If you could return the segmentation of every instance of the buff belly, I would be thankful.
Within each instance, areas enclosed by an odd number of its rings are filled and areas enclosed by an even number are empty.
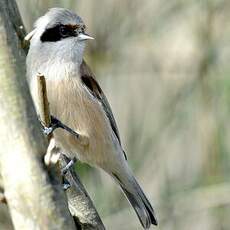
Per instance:
[[[88,143],[79,141],[73,136],[64,130],[58,129],[54,131],[54,136],[57,143],[66,155],[72,157],[76,157],[80,160],[88,163],[92,165],[102,166],[109,162],[115,153],[116,156],[116,145],[114,141],[113,133],[110,126],[107,118],[100,103],[92,96],[82,84],[79,78],[68,78],[57,81],[47,80],[47,91],[51,114],[84,137],[88,139]]]

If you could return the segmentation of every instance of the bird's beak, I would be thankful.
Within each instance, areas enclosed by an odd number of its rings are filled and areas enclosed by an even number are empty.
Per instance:
[[[94,38],[85,33],[80,33],[77,37],[79,41],[88,40],[94,40]]]

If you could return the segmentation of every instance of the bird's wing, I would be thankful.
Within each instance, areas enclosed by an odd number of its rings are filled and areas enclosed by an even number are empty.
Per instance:
[[[91,93],[101,104],[105,113],[109,120],[111,127],[119,142],[121,144],[119,133],[112,111],[107,99],[97,81],[96,81],[94,76],[92,72],[84,60],[83,61],[80,67],[80,73],[82,82],[88,89]],[[123,150],[126,160],[127,158],[125,153]]]

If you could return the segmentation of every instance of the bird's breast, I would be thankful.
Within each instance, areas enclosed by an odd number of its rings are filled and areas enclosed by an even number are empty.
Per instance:
[[[77,132],[89,138],[89,144],[86,146],[79,144],[73,136],[65,131],[59,129],[55,131],[54,135],[61,147],[65,150],[67,155],[71,155],[78,154],[78,158],[83,161],[100,164],[100,162],[106,160],[107,152],[111,150],[113,143],[111,129],[105,113],[99,101],[90,94],[81,81],[80,77],[76,76],[77,77],[70,77],[58,80],[47,79],[47,91],[51,114],[60,120],[65,124]]]

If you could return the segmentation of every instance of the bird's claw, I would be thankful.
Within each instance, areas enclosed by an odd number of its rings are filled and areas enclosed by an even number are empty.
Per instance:
[[[41,129],[43,129],[43,133],[47,136],[53,132],[55,130],[51,127],[42,126],[44,127]]]
[[[63,176],[63,181],[62,185],[64,190],[66,190],[71,187],[71,185],[68,180],[64,177]]]
[[[54,130],[58,128],[64,128],[63,124],[56,118],[52,116],[51,117],[51,122],[49,127],[45,126],[43,122],[40,119],[41,126],[42,124],[42,129],[43,133],[47,136],[51,134],[51,132],[52,134]]]
[[[80,134],[79,134],[64,124],[59,120],[56,118],[52,116],[51,117],[51,122],[49,127],[46,127],[42,121],[40,119],[40,122],[42,126],[43,133],[48,136],[49,134],[53,133],[54,130],[58,128],[61,128],[65,130],[70,133],[77,138],[81,137],[80,136]]]
[[[48,127],[39,119],[40,122],[42,126],[42,130],[45,135],[47,136],[51,134],[51,132],[52,134],[54,130],[62,126],[60,125],[61,123],[59,120],[51,116],[51,122],[49,127]]]
[[[71,187],[71,185],[67,179],[66,179],[65,175],[67,172],[67,171],[71,169],[76,162],[77,161],[75,157],[69,161],[64,168],[61,169],[61,174],[63,179],[63,183],[62,186],[63,184],[63,189],[66,190]]]
[[[69,162],[68,162],[64,168],[62,168],[61,173],[62,176],[64,176],[67,172],[76,162],[77,161],[76,158],[71,159]]]

